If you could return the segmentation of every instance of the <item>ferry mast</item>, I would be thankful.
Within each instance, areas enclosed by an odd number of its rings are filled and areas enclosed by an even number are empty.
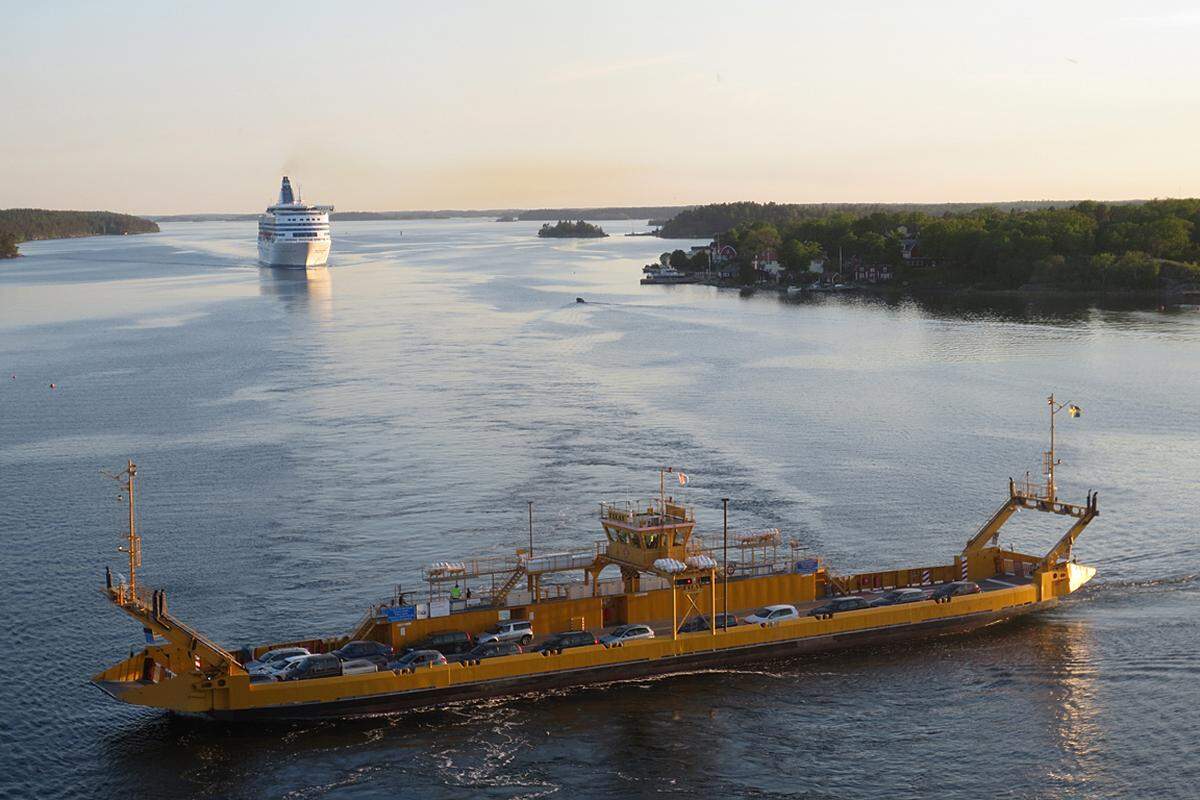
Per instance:
[[[137,465],[131,460],[127,460],[127,468],[118,474],[103,473],[108,477],[118,482],[120,489],[117,500],[124,500],[128,505],[128,528],[126,545],[117,547],[117,551],[128,554],[128,576],[127,591],[129,599],[137,599],[137,570],[141,565],[141,539],[136,530],[135,507],[135,481],[137,473]]]
[[[1053,392],[1047,399],[1050,418],[1050,427],[1049,450],[1044,453],[1044,461],[1043,470],[1046,480],[1045,499],[1052,503],[1057,502],[1057,488],[1055,480],[1055,467],[1062,462],[1055,457],[1055,418],[1058,412],[1066,409],[1070,417],[1078,417],[1082,413],[1080,407],[1072,403],[1058,403]]]

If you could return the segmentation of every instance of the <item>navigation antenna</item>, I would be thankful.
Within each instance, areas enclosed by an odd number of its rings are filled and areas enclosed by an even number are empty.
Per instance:
[[[1069,403],[1057,403],[1055,397],[1052,393],[1048,398],[1048,405],[1050,412],[1050,437],[1049,450],[1043,454],[1043,473],[1046,479],[1046,493],[1045,498],[1052,503],[1057,502],[1057,487],[1055,481],[1055,467],[1062,463],[1055,455],[1055,415],[1065,409],[1072,418],[1079,417],[1082,412],[1079,406]]]
[[[118,482],[120,489],[116,499],[128,502],[128,534],[127,545],[117,547],[118,552],[128,553],[129,563],[128,588],[128,599],[136,599],[136,571],[141,565],[141,538],[137,535],[135,523],[135,480],[138,467],[129,459],[126,469],[116,475],[101,471],[106,476]]]

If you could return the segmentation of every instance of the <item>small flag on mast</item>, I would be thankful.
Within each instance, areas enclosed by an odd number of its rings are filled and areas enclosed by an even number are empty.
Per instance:
[[[1078,406],[1074,404],[1070,404],[1067,409],[1070,417],[1075,418],[1080,417],[1082,413],[1082,409]]]
[[[681,471],[678,475],[678,479],[680,486],[686,486],[689,481],[689,476]]]

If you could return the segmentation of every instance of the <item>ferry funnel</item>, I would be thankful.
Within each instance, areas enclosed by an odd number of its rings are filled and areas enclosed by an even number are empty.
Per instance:
[[[288,177],[284,176],[282,181],[279,198],[279,205],[286,205],[293,204],[299,201],[296,193],[295,193]]]

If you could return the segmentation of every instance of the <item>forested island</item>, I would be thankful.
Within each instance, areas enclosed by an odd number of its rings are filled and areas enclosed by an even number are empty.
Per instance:
[[[598,238],[608,236],[601,227],[579,220],[573,222],[569,220],[558,220],[555,224],[545,223],[539,230],[537,236],[544,238]]]
[[[0,257],[11,258],[17,255],[17,244],[24,241],[80,237],[98,235],[121,235],[159,232],[156,222],[136,216],[100,211],[64,211],[19,208],[0,210]]]
[[[1200,286],[1200,198],[1121,203],[1082,201],[1060,208],[1046,202],[960,209],[955,206],[853,207],[743,203],[703,206],[681,213],[662,227],[663,236],[714,236],[737,252],[729,257],[743,283],[760,281],[763,263],[779,266],[778,280],[803,284],[813,279],[814,262],[842,271],[841,280],[851,280],[848,264],[886,267],[889,282],[911,288],[943,288],[989,290],[1040,289],[1104,292],[1157,292],[1181,286]]]
[[[661,228],[660,235],[665,238],[690,238],[710,236],[730,230],[737,226],[767,222],[781,228],[805,220],[820,219],[843,213],[856,218],[879,213],[888,214],[920,213],[929,216],[939,217],[949,214],[961,214],[987,209],[1006,211],[1026,211],[1075,205],[1078,201],[1054,201],[1047,200],[986,203],[807,203],[803,204],[743,202],[723,203],[689,207],[663,221],[654,220]],[[1145,201],[1122,201],[1108,205],[1140,204]]]

